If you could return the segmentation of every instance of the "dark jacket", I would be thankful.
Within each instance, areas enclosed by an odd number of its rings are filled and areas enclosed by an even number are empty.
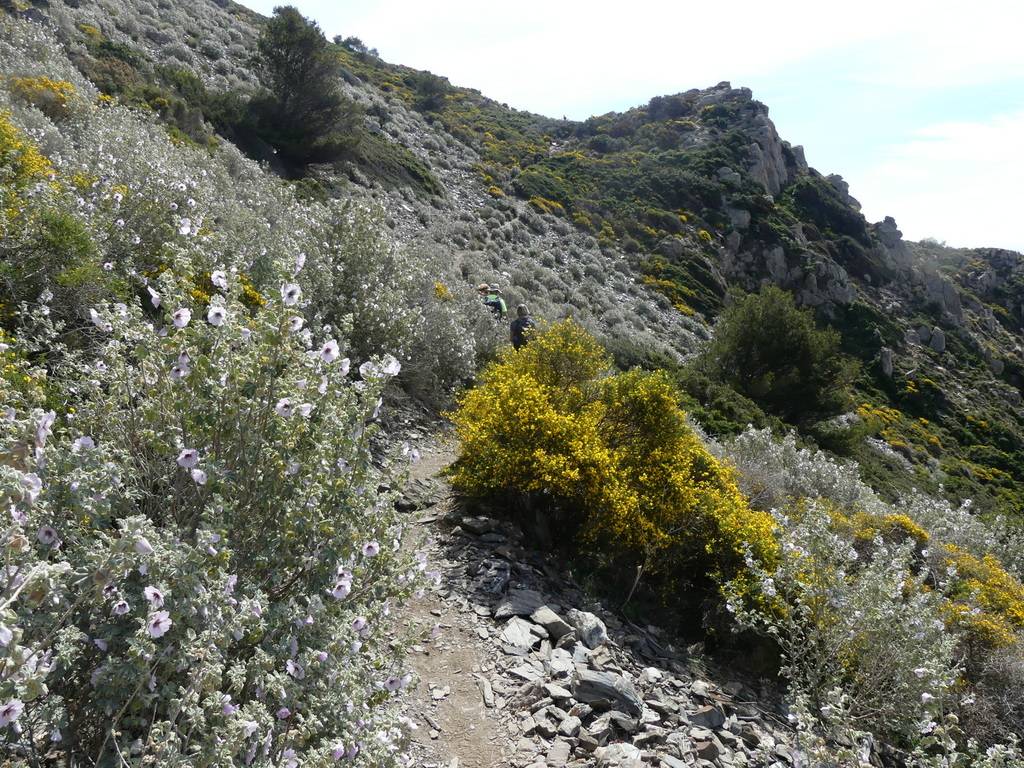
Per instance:
[[[535,324],[529,316],[524,317],[518,317],[512,321],[510,328],[510,336],[513,347],[517,350],[521,348],[528,340],[530,333],[534,328]]]

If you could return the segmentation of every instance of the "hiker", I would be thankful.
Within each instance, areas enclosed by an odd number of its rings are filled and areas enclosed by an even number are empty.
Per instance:
[[[510,339],[514,349],[518,350],[527,343],[532,332],[536,325],[529,314],[529,310],[525,304],[518,304],[516,311],[517,315],[516,319],[511,322],[510,329]]]
[[[490,308],[496,320],[503,320],[507,315],[507,307],[505,302],[501,295],[501,291],[498,284],[493,283],[491,284],[479,284],[478,289],[485,305]]]

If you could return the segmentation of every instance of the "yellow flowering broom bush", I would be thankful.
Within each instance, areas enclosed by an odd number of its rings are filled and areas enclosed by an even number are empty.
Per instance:
[[[551,326],[519,351],[508,350],[483,372],[480,385],[463,396],[453,417],[463,448],[451,474],[454,487],[472,497],[503,500],[509,508],[522,499],[540,505],[573,536],[573,543],[613,564],[642,566],[666,592],[678,586],[681,580],[734,577],[743,569],[745,552],[771,562],[775,557],[774,523],[768,514],[750,509],[735,483],[731,470],[710,455],[687,424],[676,390],[664,374],[635,371],[612,375],[610,360],[599,344],[580,326],[569,320]]]

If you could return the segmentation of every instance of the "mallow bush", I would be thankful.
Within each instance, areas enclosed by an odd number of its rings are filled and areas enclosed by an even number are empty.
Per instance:
[[[793,437],[775,438],[767,431],[750,428],[743,434],[711,446],[714,453],[737,467],[740,485],[758,506],[774,510],[781,554],[771,566],[751,556],[747,563],[762,599],[750,601],[750,578],[734,584],[729,605],[740,627],[759,631],[776,640],[795,718],[811,763],[832,766],[864,766],[879,737],[905,748],[909,765],[980,766],[1014,765],[1021,757],[1012,736],[1020,727],[1019,698],[1021,631],[1024,626],[1024,589],[1013,569],[1014,536],[1002,520],[985,521],[971,514],[970,505],[957,506],[915,492],[889,505],[860,480],[856,465],[837,461],[821,451],[798,447]]]
[[[330,239],[328,209],[307,206],[227,145],[211,153],[175,146],[156,123],[99,99],[42,27],[0,18],[0,62],[5,73],[67,82],[67,113],[41,111],[32,89],[15,93],[0,79],[0,250],[4,261],[0,349],[0,534],[5,558],[0,580],[0,746],[6,759],[25,763],[298,766],[349,760],[383,766],[399,760],[402,736],[391,699],[411,680],[388,630],[389,615],[420,583],[425,560],[398,552],[401,529],[388,494],[392,462],[374,446],[384,389],[401,371],[402,339],[360,322],[360,306],[332,314],[316,287],[324,284],[325,255],[345,250],[352,233]],[[349,338],[367,329],[358,348]],[[374,257],[356,244],[348,252]]]
[[[9,516],[3,532],[6,566],[0,580],[3,670],[0,686],[0,727],[8,753],[38,764],[64,754],[105,764],[144,755],[163,764],[319,764],[364,753],[371,763],[386,762],[399,747],[397,723],[385,701],[410,680],[384,630],[390,610],[415,587],[422,564],[397,553],[400,533],[389,496],[380,494],[368,446],[385,382],[400,370],[393,356],[365,360],[356,371],[330,328],[303,329],[294,285],[283,282],[279,295],[253,313],[241,303],[238,277],[230,274],[207,309],[194,305],[181,282],[166,276],[159,284],[160,310],[134,305],[97,305],[87,346],[66,354],[49,379],[50,401],[7,408],[0,423],[0,497]],[[39,312],[31,338],[60,354],[60,330]]]

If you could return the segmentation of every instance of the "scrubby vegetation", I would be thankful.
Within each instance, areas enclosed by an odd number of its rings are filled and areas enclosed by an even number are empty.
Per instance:
[[[381,232],[378,213],[362,207],[304,201],[227,145],[211,150],[177,145],[155,121],[100,97],[41,27],[0,17],[0,115],[0,302],[0,402],[0,497],[11,516],[2,532],[7,565],[0,589],[0,641],[6,671],[0,684],[4,749],[10,758],[33,764],[83,757],[102,765],[144,759],[167,764],[287,764],[355,757],[380,765],[395,760],[404,738],[390,700],[410,680],[388,628],[390,612],[423,583],[424,562],[397,551],[400,534],[391,496],[379,489],[403,469],[379,435],[384,389],[406,366],[440,372],[418,386],[422,397],[443,402],[453,385],[473,371],[485,310],[457,283],[442,297],[433,290],[444,269],[417,260],[418,270]]]
[[[3,533],[9,565],[0,597],[0,645],[8,672],[0,682],[0,728],[10,756],[37,763],[84,754],[101,762],[318,764],[359,753],[368,764],[393,764],[402,743],[391,695],[408,682],[399,645],[387,641],[388,614],[422,582],[424,562],[401,555],[390,494],[400,467],[380,418],[398,398],[441,409],[467,384],[453,415],[463,446],[451,478],[468,501],[557,536],[574,566],[636,616],[696,632],[698,613],[723,654],[759,633],[779,657],[793,718],[812,763],[861,767],[879,739],[903,765],[990,768],[1021,763],[1011,736],[1022,731],[1024,420],[1014,402],[1024,371],[1011,336],[1021,331],[1021,270],[1013,257],[923,244],[909,256],[928,267],[905,286],[906,272],[836,181],[806,168],[788,144],[777,148],[795,175],[771,196],[751,172],[766,114],[747,92],[722,87],[655,99],[641,108],[575,123],[512,110],[436,75],[390,64],[355,37],[326,42],[316,26],[288,7],[267,22],[233,5],[198,8],[237,24],[182,24],[169,4],[139,2],[136,16],[52,10],[61,43],[0,1],[0,144],[0,495],[13,518]],[[497,279],[549,318],[577,315],[588,326],[559,322],[514,353],[469,286]],[[427,232],[411,252],[391,240],[410,227]]]

